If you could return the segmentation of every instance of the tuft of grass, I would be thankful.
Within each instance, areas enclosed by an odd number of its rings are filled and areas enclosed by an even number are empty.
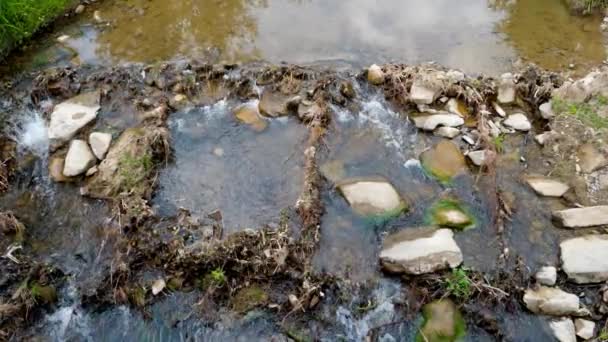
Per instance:
[[[127,154],[123,155],[119,162],[120,174],[123,180],[123,184],[127,189],[131,189],[135,187],[146,178],[149,173],[153,168],[154,164],[151,156],[147,154],[137,157]]]
[[[227,282],[227,278],[223,269],[218,267],[218,268],[214,269],[210,272],[204,276],[200,284],[203,289],[214,288],[221,288]]]
[[[602,329],[598,336],[598,340],[601,342],[603,342],[608,341],[608,331],[605,327],[604,329]]]
[[[41,27],[46,24],[65,11],[67,7],[74,3],[74,0],[0,0],[0,55],[5,54],[9,48],[21,42],[32,35]]]
[[[472,281],[468,275],[469,270],[464,267],[460,267],[452,270],[452,272],[449,277],[445,281],[445,288],[448,294],[458,299],[463,300],[467,300],[471,296],[472,290]]]
[[[501,134],[491,140],[496,150],[496,152],[501,153],[504,151],[504,147],[505,135],[503,134]]]
[[[559,98],[552,98],[552,107],[555,113],[559,115],[570,115],[575,117],[585,125],[598,130],[608,129],[608,118],[600,116],[597,112],[600,107],[608,104],[608,99],[602,96],[598,96],[588,102],[582,103],[569,102]]]

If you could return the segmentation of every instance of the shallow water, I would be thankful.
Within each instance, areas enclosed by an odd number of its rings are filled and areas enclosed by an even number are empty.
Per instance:
[[[84,13],[78,22],[52,34],[47,42],[35,46],[24,54],[18,54],[8,65],[24,63],[29,67],[69,62],[76,63],[114,64],[121,62],[153,62],[182,57],[202,58],[214,62],[242,62],[261,60],[275,62],[308,63],[322,61],[345,61],[358,65],[389,61],[416,63],[431,61],[470,72],[497,73],[510,70],[513,62],[520,58],[550,69],[566,69],[570,64],[582,71],[600,63],[605,57],[604,39],[600,31],[601,17],[572,17],[561,0],[533,0],[501,1],[489,0],[439,1],[389,0],[380,3],[370,0],[339,1],[237,0],[222,1],[212,0],[167,1],[163,0],[108,0]],[[61,45],[53,40],[61,34],[68,34],[71,38]],[[93,19],[95,8],[104,22],[96,23]]]

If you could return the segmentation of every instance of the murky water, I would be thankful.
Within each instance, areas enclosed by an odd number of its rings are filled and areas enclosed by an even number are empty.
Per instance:
[[[212,61],[245,62],[255,60],[278,62],[307,63],[326,60],[346,61],[360,65],[375,62],[394,61],[410,63],[433,61],[470,72],[482,72],[494,74],[511,69],[512,62],[520,58],[550,69],[566,69],[571,64],[580,71],[598,64],[605,58],[604,39],[600,31],[601,17],[572,17],[561,0],[527,0],[511,1],[479,0],[449,1],[386,0],[381,3],[369,0],[338,1],[238,0],[221,1],[211,0],[168,1],[162,0],[108,0],[84,13],[80,21],[52,35],[52,39],[10,62],[38,66],[64,62],[113,64],[126,61],[153,62],[184,56],[202,58]],[[61,44],[55,43],[54,38],[64,33],[72,37]],[[93,9],[98,9],[101,24],[93,19]]]

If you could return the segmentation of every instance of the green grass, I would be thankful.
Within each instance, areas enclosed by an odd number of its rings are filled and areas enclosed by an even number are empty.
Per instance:
[[[214,269],[210,272],[204,276],[199,285],[204,289],[211,288],[221,288],[227,282],[227,278],[223,269],[218,267],[219,268]]]
[[[23,40],[31,36],[41,27],[46,24],[65,11],[68,6],[75,2],[72,0],[0,0],[0,56],[8,52],[9,49],[16,44],[20,44]]]
[[[135,187],[146,178],[148,174],[152,169],[154,165],[152,158],[148,153],[137,157],[130,154],[124,154],[119,162],[120,174],[123,180],[123,184],[127,189],[131,189]]]
[[[445,288],[448,294],[452,296],[461,300],[466,300],[470,297],[472,290],[472,281],[468,275],[468,269],[462,267],[453,269],[451,274],[445,281]]]
[[[582,103],[577,103],[569,102],[559,98],[552,98],[552,107],[555,113],[559,115],[570,115],[575,117],[585,125],[598,130],[608,129],[608,119],[597,114],[598,108],[608,105],[608,99],[602,96],[598,96],[588,102]]]
[[[501,153],[504,151],[504,147],[505,135],[503,134],[501,134],[491,140],[496,150],[496,152]]]
[[[598,339],[599,341],[603,342],[608,341],[608,331],[605,327],[599,334]]]

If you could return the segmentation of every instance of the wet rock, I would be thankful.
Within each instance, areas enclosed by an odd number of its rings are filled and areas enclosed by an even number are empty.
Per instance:
[[[557,270],[555,267],[551,266],[544,266],[535,274],[535,278],[540,284],[548,286],[554,286],[556,282],[557,278]]]
[[[443,140],[432,148],[424,152],[420,156],[420,161],[425,170],[438,179],[445,182],[466,170],[466,163],[463,155],[459,148],[453,143],[447,140]]]
[[[61,143],[66,142],[70,139],[82,128],[95,119],[100,108],[99,103],[99,92],[92,92],[83,94],[56,105],[51,115],[50,123],[48,131],[49,139],[55,143]]]
[[[592,144],[584,144],[579,147],[577,155],[579,159],[579,163],[581,170],[585,173],[590,173],[608,165],[608,159]]]
[[[547,102],[540,105],[539,110],[542,118],[545,119],[550,119],[554,117],[555,115],[552,109],[552,104],[551,102]]]
[[[398,215],[408,207],[393,186],[385,180],[379,178],[366,180],[366,179],[345,182],[337,186],[339,190],[357,214],[366,216],[371,215]]]
[[[498,92],[497,99],[499,103],[504,104],[510,104],[515,101],[516,93],[516,89],[513,75],[509,73],[504,73],[501,77],[500,83],[498,87]]]
[[[383,83],[384,81],[384,73],[381,68],[381,67],[375,64],[373,64],[368,68],[367,73],[367,78],[368,82],[374,85],[379,85]]]
[[[507,119],[504,120],[503,124],[508,127],[510,127],[516,130],[523,131],[529,131],[531,128],[531,124],[527,117],[524,114],[520,113],[516,113],[518,114],[513,114],[508,116]]]
[[[246,103],[235,108],[233,112],[236,118],[240,121],[251,126],[255,131],[261,132],[267,127],[268,123],[259,113],[258,106],[256,102],[252,102],[250,103]]]
[[[164,289],[166,285],[166,284],[165,280],[161,278],[161,279],[156,280],[153,284],[151,288],[152,292],[153,295],[155,296],[162,292]]]
[[[63,175],[70,177],[77,176],[86,172],[90,168],[95,165],[96,159],[86,142],[82,140],[73,140],[70,145],[65,161]]]
[[[580,228],[604,225],[608,224],[608,205],[606,206],[600,206],[577,208],[562,210],[553,212],[553,220],[559,225],[566,228]]]
[[[502,107],[498,104],[495,102],[492,103],[492,104],[496,113],[500,116],[502,117],[506,117],[506,113]]]
[[[563,318],[558,320],[553,320],[549,322],[549,326],[558,342],[575,342],[577,341],[575,332],[575,328],[574,324],[571,319],[567,318]]]
[[[454,138],[460,134],[460,130],[458,128],[443,126],[440,127],[436,129],[435,129],[434,133],[435,135],[451,139]]]
[[[410,92],[410,100],[417,104],[431,104],[434,102],[440,91],[439,87],[434,85],[430,82],[424,82],[420,80],[415,80],[412,85]]]
[[[560,245],[562,268],[564,272],[568,275],[569,280],[579,284],[602,282],[608,280],[608,235],[588,235],[570,239],[563,241]]]
[[[539,144],[544,146],[545,145],[550,142],[556,139],[559,135],[559,133],[553,131],[549,131],[535,136],[534,140]]]
[[[268,295],[264,289],[256,285],[252,285],[241,289],[236,293],[232,299],[232,308],[237,312],[246,312],[264,304],[268,301]],[[296,295],[292,295],[288,298],[291,304],[295,307],[298,305],[297,297],[294,296]],[[295,300],[292,298],[295,297]]]
[[[595,324],[593,321],[577,318],[574,323],[576,331],[576,335],[580,337],[585,340],[587,340],[593,338],[595,334]]]
[[[446,106],[446,110],[451,113],[458,115],[464,118],[469,116],[469,112],[467,106],[463,101],[453,98],[447,102]]]
[[[65,159],[60,157],[52,157],[49,163],[49,174],[52,180],[56,182],[69,182],[74,179],[67,177],[63,175],[64,165]]]
[[[392,273],[420,274],[429,273],[459,266],[463,260],[463,254],[453,238],[453,232],[448,229],[438,229],[430,227],[424,228],[416,228],[406,229],[390,235],[384,241],[380,255],[380,262],[385,270]]]
[[[550,197],[561,197],[568,191],[570,187],[566,184],[557,180],[546,177],[538,176],[530,176],[525,179],[528,184],[538,195]]]
[[[447,299],[433,302],[424,306],[422,310],[423,312],[424,322],[415,341],[441,342],[458,341],[463,339],[466,333],[466,324],[455,304]]]
[[[480,166],[485,165],[486,162],[486,158],[487,154],[491,151],[484,150],[481,150],[477,151],[473,151],[468,153],[467,156],[476,166]]]
[[[524,295],[523,300],[529,310],[537,314],[543,314],[547,315],[560,316],[577,314],[579,310],[579,298],[574,294],[569,293],[557,288],[541,286],[537,289],[530,289],[526,290]]]
[[[474,222],[472,217],[457,201],[450,199],[441,199],[429,209],[430,218],[433,224],[442,227],[457,229],[463,229],[472,226]]]
[[[262,94],[261,98],[259,102],[259,112],[265,116],[274,118],[288,115],[290,108],[294,103],[293,99],[279,92],[267,90],[265,90]]]
[[[112,136],[110,133],[94,132],[89,135],[89,143],[94,154],[99,160],[103,160],[106,154],[110,147]]]
[[[438,126],[453,127],[458,127],[464,125],[464,119],[459,116],[455,114],[437,114],[433,115],[413,117],[414,125],[419,128],[424,130],[431,131],[435,130]]]

